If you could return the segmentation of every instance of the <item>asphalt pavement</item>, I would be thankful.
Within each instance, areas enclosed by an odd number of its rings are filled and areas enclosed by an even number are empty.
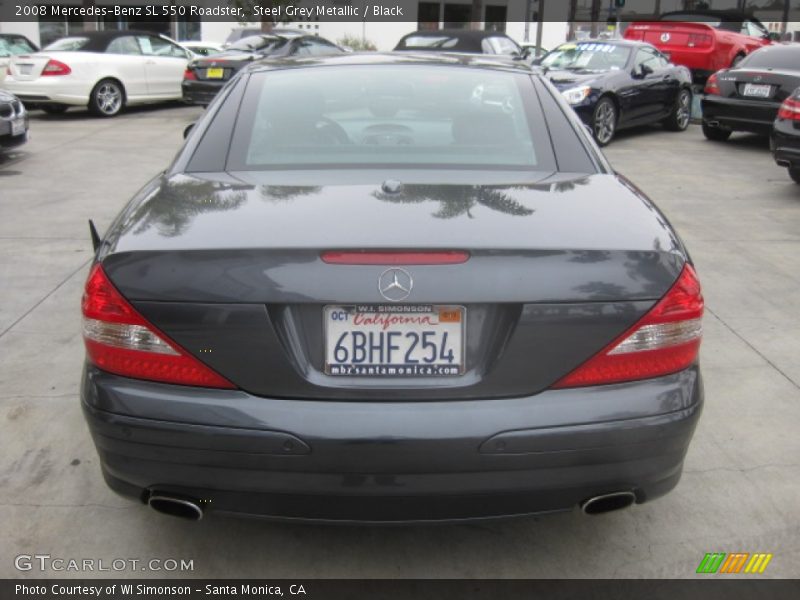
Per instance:
[[[92,217],[102,232],[131,195],[168,164],[182,142],[182,130],[200,114],[201,109],[179,106],[137,109],[113,120],[95,119],[78,110],[56,118],[33,112],[31,142],[0,161],[0,557],[0,577],[186,576],[197,577],[340,578],[358,577],[425,578],[692,577],[706,552],[768,552],[774,555],[763,577],[800,577],[800,188],[772,160],[765,139],[737,134],[726,145],[707,142],[695,124],[686,133],[670,133],[654,127],[624,133],[605,150],[613,165],[655,199],[687,243],[704,286],[707,307],[702,355],[706,389],[706,406],[677,489],[661,499],[620,512],[591,518],[575,512],[517,520],[455,525],[396,527],[352,527],[285,524],[211,517],[198,523],[175,520],[115,495],[105,486],[79,404],[78,389],[83,356],[78,305],[92,253],[86,220]],[[192,560],[193,571],[141,570],[141,563],[116,571],[20,571],[14,566],[17,555],[49,554],[52,558],[104,560]]]

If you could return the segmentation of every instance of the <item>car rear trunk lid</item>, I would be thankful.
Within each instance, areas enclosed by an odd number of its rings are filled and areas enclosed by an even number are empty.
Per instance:
[[[320,186],[251,184],[244,175],[237,185],[220,179],[180,176],[156,183],[124,212],[108,241],[110,248],[102,263],[111,280],[145,317],[199,359],[248,392],[268,397],[370,400],[397,399],[491,398],[533,394],[550,386],[637,321],[669,289],[685,261],[684,250],[658,210],[627,183],[607,174],[510,185],[406,184],[398,194],[383,193],[379,181]],[[326,306],[463,306],[464,373],[453,377],[334,376],[326,368]],[[329,250],[422,250],[468,251],[467,262],[441,265],[331,264],[321,258]],[[404,301],[395,304],[381,295],[380,282],[385,270],[399,265],[413,278],[413,289]]]

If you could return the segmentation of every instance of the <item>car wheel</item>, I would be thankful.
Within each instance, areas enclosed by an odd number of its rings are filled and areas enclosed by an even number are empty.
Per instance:
[[[683,89],[679,91],[672,113],[664,122],[666,129],[673,131],[685,131],[688,127],[691,120],[692,98],[691,90]]]
[[[795,167],[794,169],[790,167],[788,170],[790,176],[793,180],[796,183],[800,184],[800,168]]]
[[[705,122],[703,122],[702,127],[702,131],[706,138],[712,141],[722,142],[727,140],[730,136],[732,132],[729,130],[722,129],[717,127],[713,127]]]
[[[110,117],[117,116],[124,106],[124,90],[119,82],[109,79],[101,81],[95,86],[90,95],[89,105],[89,109],[95,116]]]
[[[617,120],[617,110],[613,101],[609,98],[602,98],[595,107],[592,118],[592,134],[597,143],[601,146],[605,146],[612,141],[616,130]]]
[[[69,107],[65,105],[54,105],[42,105],[41,108],[45,113],[52,115],[58,115],[63,114],[67,111]]]

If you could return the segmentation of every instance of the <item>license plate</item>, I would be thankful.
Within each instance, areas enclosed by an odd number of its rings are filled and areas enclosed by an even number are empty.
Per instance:
[[[206,68],[206,78],[211,79],[220,79],[224,78],[224,68]]]
[[[771,89],[771,85],[764,85],[747,83],[744,87],[744,92],[742,93],[746,96],[750,96],[766,98],[770,96]]]
[[[383,305],[330,305],[324,307],[325,349],[325,373],[334,376],[367,377],[445,377],[462,375],[464,371],[464,334],[466,310],[463,306],[421,305],[388,306]]]
[[[25,130],[25,124],[24,119],[20,118],[11,121],[11,135],[14,136],[22,135]]]
[[[18,64],[17,67],[18,70],[21,75],[29,75],[32,73],[33,65],[31,64]]]

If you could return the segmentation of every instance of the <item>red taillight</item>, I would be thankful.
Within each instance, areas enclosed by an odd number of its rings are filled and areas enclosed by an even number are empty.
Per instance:
[[[718,73],[713,73],[715,74],[710,75],[705,85],[704,93],[708,95],[721,95],[718,80]]]
[[[663,298],[643,317],[636,324],[601,351],[555,384],[554,388],[564,388],[606,384],[651,378],[665,375],[685,369],[693,363],[697,357],[702,335],[703,299],[699,282],[693,268],[687,263],[677,280]]]
[[[233,384],[192,356],[152,325],[123,297],[106,276],[100,264],[96,264],[92,269],[86,284],[82,301],[83,323],[83,336],[89,360],[100,369],[128,377],[176,384],[220,388],[235,388]]]
[[[402,251],[398,252],[384,251],[326,251],[320,256],[324,262],[331,264],[356,265],[435,265],[458,264],[466,262],[469,258],[469,253],[464,251],[435,251],[427,252],[421,251],[408,252]]]
[[[50,59],[43,69],[41,75],[44,76],[59,76],[68,75],[72,72],[70,67],[66,64],[60,61],[54,59]]]
[[[779,119],[783,119],[795,121],[800,121],[800,99],[793,97],[789,97],[781,105],[777,115]]]
[[[183,79],[186,80],[197,80],[197,78],[193,70],[188,68],[184,71]]]

